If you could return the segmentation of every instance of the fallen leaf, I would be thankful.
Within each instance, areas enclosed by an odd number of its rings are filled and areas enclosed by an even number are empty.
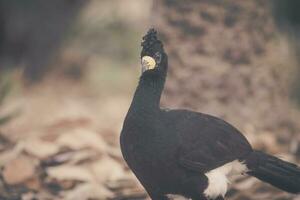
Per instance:
[[[95,159],[95,157],[97,157],[99,153],[90,149],[86,149],[82,150],[73,150],[65,152],[62,152],[52,156],[42,161],[42,165],[45,166],[55,166],[64,163],[68,162],[70,164],[76,164],[84,162],[90,160]]]
[[[69,161],[74,153],[73,151],[67,151],[65,152],[61,152],[55,155],[51,156],[48,158],[42,161],[42,166],[44,167],[55,166],[60,165]]]
[[[4,167],[3,174],[4,179],[7,184],[13,185],[22,183],[29,179],[34,177],[35,173],[35,165],[33,161],[33,160],[26,156],[20,156],[16,158],[7,163]]]
[[[34,139],[29,139],[24,142],[24,151],[25,151],[30,154],[37,157],[37,158],[44,159],[52,155],[56,154],[59,150],[60,147],[54,143],[47,142],[37,138],[32,138]]]
[[[104,140],[100,135],[95,132],[88,130],[79,128],[71,131],[67,133],[62,134],[56,141],[60,146],[67,147],[77,150],[85,148],[92,148],[102,153],[107,151],[107,145]]]
[[[70,164],[76,164],[84,162],[90,160],[94,159],[99,153],[95,151],[88,149],[84,150],[82,150],[74,152],[74,153],[71,157],[69,161]]]
[[[34,190],[36,191],[40,190],[41,186],[41,182],[39,178],[39,177],[36,176],[28,180],[24,183],[28,189]]]
[[[23,144],[21,143],[16,144],[12,149],[5,150],[7,151],[1,153],[0,156],[0,167],[4,166],[6,164],[10,161],[18,157],[22,151],[23,149]]]
[[[59,180],[52,178],[46,177],[43,182],[47,189],[52,193],[56,194],[60,192],[60,191],[72,189],[78,184],[83,182],[82,181],[68,180]]]
[[[114,181],[123,178],[125,173],[122,166],[116,161],[113,159],[107,156],[104,156],[98,161],[92,164],[91,169],[92,171],[95,175],[97,179],[100,183],[106,183],[109,181]]]
[[[41,191],[37,192],[31,192],[23,193],[21,197],[22,200],[61,200],[61,198],[56,198],[50,194],[48,194],[44,191],[39,190]]]
[[[35,194],[31,192],[23,194],[21,199],[24,200],[29,200],[36,199],[36,194]]]
[[[65,200],[83,200],[94,199],[105,200],[113,197],[113,193],[108,190],[104,187],[100,185],[98,185],[94,183],[85,183],[79,185],[72,190],[64,193],[63,195]]]
[[[79,166],[67,165],[61,165],[63,166],[51,167],[47,168],[47,170],[46,171],[49,177],[52,178],[59,180],[65,180],[84,181],[93,181],[94,179],[92,175],[88,170],[83,167]]]
[[[235,188],[237,188],[239,190],[246,190],[250,188],[258,182],[257,179],[256,179],[252,177],[248,178],[247,178],[241,181],[237,184],[236,183]]]

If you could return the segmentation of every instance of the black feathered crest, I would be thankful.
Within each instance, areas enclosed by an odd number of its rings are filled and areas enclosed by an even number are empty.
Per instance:
[[[163,48],[163,44],[162,43],[157,37],[157,32],[154,28],[150,29],[149,30],[145,36],[144,35],[143,40],[141,44],[141,45],[143,48],[141,53],[141,57],[145,56],[147,55],[152,57],[158,52],[162,53],[164,52]]]

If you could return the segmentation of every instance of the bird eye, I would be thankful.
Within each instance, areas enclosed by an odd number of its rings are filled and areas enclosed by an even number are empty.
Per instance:
[[[156,52],[154,56],[156,61],[156,63],[160,63],[161,62],[161,58],[162,56],[160,52]]]

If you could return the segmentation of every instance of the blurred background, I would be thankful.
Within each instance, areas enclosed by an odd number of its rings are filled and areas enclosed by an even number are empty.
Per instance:
[[[122,159],[119,147],[119,136],[122,124],[140,75],[140,43],[142,37],[150,27],[155,27],[166,47],[170,61],[168,77],[161,104],[165,107],[174,108],[186,108],[215,115],[226,120],[241,130],[255,148],[263,150],[295,163],[300,163],[300,14],[300,2],[296,0],[259,0],[245,1],[223,0],[61,0],[44,1],[34,0],[21,1],[14,0],[0,0],[0,195],[0,199],[13,200],[53,199],[57,200],[140,199],[147,199],[147,196]],[[249,177],[233,177],[234,183],[227,195],[227,199],[244,200],[274,199],[279,200],[299,200],[300,196],[289,195]]]

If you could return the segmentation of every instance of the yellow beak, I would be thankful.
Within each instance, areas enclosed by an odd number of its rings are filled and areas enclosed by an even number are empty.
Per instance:
[[[154,69],[156,65],[156,63],[154,59],[152,57],[148,56],[144,56],[144,58],[143,56],[141,61],[142,69],[142,73],[146,71],[147,70]]]

